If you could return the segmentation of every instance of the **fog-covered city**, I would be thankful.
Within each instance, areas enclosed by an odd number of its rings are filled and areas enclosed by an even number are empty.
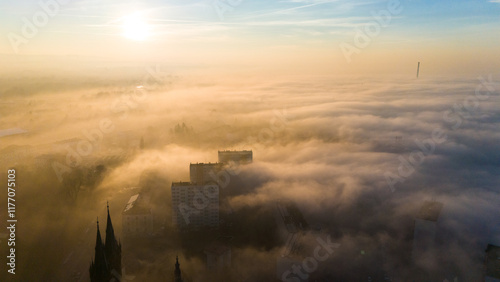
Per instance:
[[[476,40],[476,30],[499,31],[489,13],[500,9],[496,0],[470,6],[472,1],[457,1],[453,15],[442,16],[456,22],[470,8],[473,18],[456,29],[435,15],[446,8],[423,1],[379,1],[347,4],[342,1],[292,1],[272,3],[232,1],[229,8],[208,3],[170,1],[165,7],[155,1],[100,4],[95,1],[78,1],[41,10],[36,2],[1,6],[6,17],[5,37],[0,54],[0,180],[6,187],[0,195],[4,228],[0,233],[3,268],[0,281],[426,281],[500,281],[500,141],[500,80],[497,38],[492,35],[476,46],[464,44],[456,33],[464,30],[463,40]],[[387,14],[392,21],[381,28],[366,47],[360,47],[356,31],[346,28],[362,26],[361,13],[368,19]],[[14,24],[17,13],[35,14],[37,10],[55,12],[32,38],[24,35],[29,29]],[[428,16],[445,26],[434,34],[419,14]],[[114,14],[136,7],[143,9],[132,19]],[[412,25],[412,20],[424,24],[428,42]],[[411,49],[411,42],[422,42],[421,50]],[[123,34],[111,35],[114,27],[123,28]],[[337,8],[332,15],[320,7]],[[74,28],[65,36],[66,24]]]

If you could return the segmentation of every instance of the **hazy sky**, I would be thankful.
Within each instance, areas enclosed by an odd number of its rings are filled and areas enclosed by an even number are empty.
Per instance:
[[[500,57],[497,51],[500,41],[500,2],[492,0],[454,1],[403,0],[399,1],[291,0],[272,1],[252,0],[226,0],[130,1],[60,0],[61,4],[51,5],[45,11],[36,0],[20,1],[1,0],[0,5],[0,54],[39,55],[75,55],[123,61],[160,61],[178,65],[215,66],[237,65],[295,69],[329,73],[359,72],[394,73],[414,73],[417,61],[422,61],[422,68],[428,73],[482,73],[496,71],[500,65]],[[357,35],[361,31],[366,35],[366,26],[373,32],[366,43]],[[374,14],[380,11],[391,16],[379,24]],[[57,3],[52,0],[41,0],[45,3]],[[345,46],[350,46],[350,51],[346,54]],[[32,23],[35,30],[28,28]]]

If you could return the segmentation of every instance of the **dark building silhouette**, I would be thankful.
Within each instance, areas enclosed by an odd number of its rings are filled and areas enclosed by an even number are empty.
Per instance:
[[[99,222],[97,219],[97,235],[95,249],[95,257],[91,264],[89,271],[90,273],[90,279],[92,282],[109,281],[110,274],[109,269],[108,263],[106,257],[103,244],[100,233],[99,226]]]
[[[485,249],[486,255],[486,256],[484,264],[484,281],[487,282],[496,282],[500,281],[500,246],[496,246],[491,244],[488,244],[486,250]]]
[[[183,280],[181,276],[181,274],[180,265],[178,261],[178,257],[176,257],[176,261],[174,273],[174,282],[183,282]]]
[[[108,213],[107,217],[106,236],[105,243],[103,244],[99,228],[99,221],[97,221],[97,234],[95,250],[95,257],[90,266],[89,270],[91,282],[107,282],[114,278],[121,280],[121,244],[116,239],[109,211],[109,204],[106,209]]]

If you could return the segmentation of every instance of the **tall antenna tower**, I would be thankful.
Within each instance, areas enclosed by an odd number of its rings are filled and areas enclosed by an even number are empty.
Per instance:
[[[419,78],[419,74],[420,62],[418,62],[417,73],[416,78],[417,76],[417,80]]]

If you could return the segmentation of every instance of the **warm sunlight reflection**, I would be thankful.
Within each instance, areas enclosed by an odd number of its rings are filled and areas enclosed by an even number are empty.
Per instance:
[[[137,40],[144,40],[148,38],[150,34],[150,27],[144,19],[140,15],[136,14],[132,14],[124,17],[123,20],[122,27],[123,31],[122,35],[128,39]]]

